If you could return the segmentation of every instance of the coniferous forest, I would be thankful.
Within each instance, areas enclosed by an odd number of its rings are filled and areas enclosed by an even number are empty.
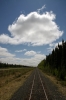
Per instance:
[[[62,44],[61,45],[57,44],[59,45],[54,49],[53,49],[52,53],[46,56],[46,59],[45,59],[39,63],[38,67],[45,71],[46,72],[50,73],[54,75],[60,79],[62,80],[66,80],[66,41],[62,40]]]
[[[20,68],[25,67],[29,67],[31,66],[22,65],[12,64],[4,63],[0,62],[0,69],[5,68]]]

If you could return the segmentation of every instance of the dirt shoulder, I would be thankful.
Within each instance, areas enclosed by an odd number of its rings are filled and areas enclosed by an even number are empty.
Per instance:
[[[63,86],[61,83],[61,81],[57,80],[56,77],[53,76],[42,72],[43,73],[45,77],[49,78],[58,88],[59,92],[61,92],[65,97],[66,95],[66,86]]]
[[[23,85],[23,84],[31,73],[32,73],[32,70],[23,75],[19,77],[14,79],[9,82],[6,81],[6,84],[0,87],[0,100],[9,100],[14,93],[14,92],[18,90],[19,87]],[[9,77],[11,77],[10,75]]]

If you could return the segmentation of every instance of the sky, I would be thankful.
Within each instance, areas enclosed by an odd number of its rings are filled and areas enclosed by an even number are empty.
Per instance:
[[[26,65],[29,66],[37,66],[41,61],[42,60],[46,58],[46,55],[50,55],[48,54],[52,52],[52,51],[57,45],[58,43],[61,44],[63,38],[66,42],[66,0],[0,0],[0,62],[12,64]]]

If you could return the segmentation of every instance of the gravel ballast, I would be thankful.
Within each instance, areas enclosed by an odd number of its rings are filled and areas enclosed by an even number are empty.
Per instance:
[[[23,85],[16,91],[10,100],[29,100],[30,96],[31,95],[31,99],[30,100],[46,100],[46,99],[43,89],[41,82],[42,79],[42,82],[45,89],[48,99],[49,100],[66,100],[66,96],[65,98],[58,90],[57,86],[54,86],[56,85],[51,82],[53,81],[50,81],[46,76],[45,77],[43,73],[42,75],[42,72],[37,68],[35,69],[34,70]],[[32,89],[32,93],[31,94],[31,89]],[[40,74],[40,78],[39,76]],[[40,79],[41,77],[41,80]]]

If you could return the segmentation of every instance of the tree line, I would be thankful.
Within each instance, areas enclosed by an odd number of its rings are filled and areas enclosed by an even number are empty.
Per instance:
[[[54,49],[53,49],[52,53],[46,56],[46,60],[45,58],[42,62],[41,60],[41,64],[40,62],[38,66],[41,68],[41,66],[44,70],[45,71],[51,73],[59,78],[63,80],[66,80],[66,41],[62,40],[62,44],[61,45],[57,44],[59,45]]]
[[[17,68],[26,67],[30,67],[28,66],[22,65],[12,64],[4,63],[0,62],[0,69],[3,68]]]

